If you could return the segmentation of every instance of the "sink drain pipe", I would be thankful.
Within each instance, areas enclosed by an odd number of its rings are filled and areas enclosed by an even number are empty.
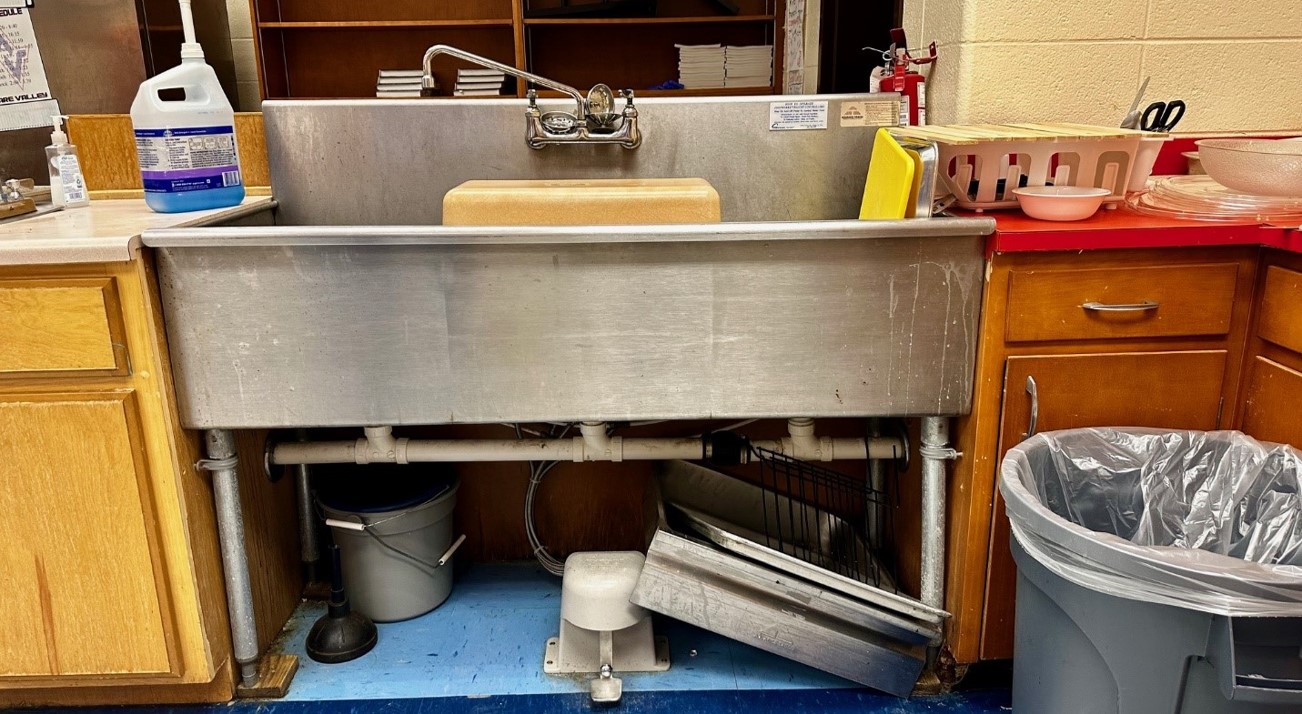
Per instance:
[[[353,440],[312,442],[288,442],[276,444],[271,452],[270,465],[461,462],[568,461],[574,462],[668,460],[709,460],[715,455],[710,435],[698,438],[646,438],[609,436],[605,422],[582,422],[579,437],[559,439],[453,439],[419,440],[393,437],[392,427],[365,427],[365,438]],[[895,437],[847,438],[818,437],[814,434],[812,419],[794,419],[789,422],[789,438],[751,441],[754,446],[808,461],[894,459],[902,453],[903,443]],[[742,453],[743,463],[749,454]]]

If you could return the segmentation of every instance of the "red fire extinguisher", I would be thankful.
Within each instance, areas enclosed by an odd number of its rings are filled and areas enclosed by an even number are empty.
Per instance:
[[[937,57],[937,49],[935,41],[930,44],[927,55],[922,57],[914,57],[906,44],[904,30],[896,27],[892,32],[893,44],[885,55],[889,55],[886,70],[880,81],[880,91],[901,93],[899,124],[904,125],[927,125],[926,81],[923,75],[910,67],[934,63]]]

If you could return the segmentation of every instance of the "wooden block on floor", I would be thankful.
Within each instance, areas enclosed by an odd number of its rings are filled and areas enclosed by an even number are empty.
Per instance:
[[[298,656],[270,653],[261,658],[258,664],[258,679],[253,685],[238,684],[236,694],[237,698],[281,698],[285,696],[299,666]]]
[[[913,691],[913,695],[922,696],[933,696],[947,693],[948,689],[938,676],[934,668],[929,667],[922,672],[917,683]]]

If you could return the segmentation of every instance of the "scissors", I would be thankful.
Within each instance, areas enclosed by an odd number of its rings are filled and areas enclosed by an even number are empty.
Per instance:
[[[1176,99],[1169,102],[1156,102],[1149,105],[1143,113],[1140,124],[1142,130],[1153,132],[1171,132],[1181,120],[1186,110],[1186,103],[1182,100]]]

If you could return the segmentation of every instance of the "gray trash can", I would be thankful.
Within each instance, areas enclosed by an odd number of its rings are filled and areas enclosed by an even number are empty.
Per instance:
[[[1137,429],[1081,429],[1037,435],[1011,450],[1003,462],[1000,483],[1013,531],[1011,547],[1018,568],[1013,703],[1015,712],[1093,714],[1276,714],[1302,710],[1302,451],[1258,442],[1237,432],[1178,432]]]

